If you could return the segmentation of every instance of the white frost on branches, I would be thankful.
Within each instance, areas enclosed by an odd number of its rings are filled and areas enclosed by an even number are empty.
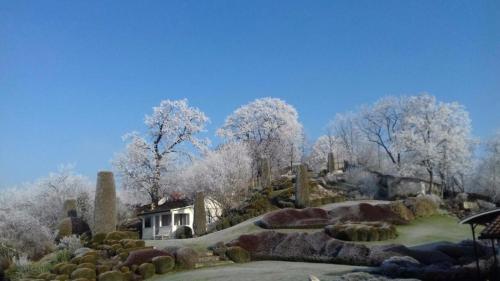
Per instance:
[[[159,106],[153,108],[153,114],[145,116],[145,124],[148,129],[147,136],[141,136],[137,133],[133,133],[126,136],[128,143],[124,152],[118,155],[113,162],[114,166],[121,181],[122,187],[126,190],[142,198],[147,203],[156,203],[173,188],[168,184],[168,175],[174,171],[175,163],[186,159],[191,159],[193,149],[204,150],[209,141],[196,137],[199,133],[203,132],[206,124],[209,120],[199,108],[189,107],[187,99],[173,101],[169,100],[162,101]]]
[[[298,117],[296,109],[281,99],[269,97],[258,99],[235,110],[225,121],[224,125],[218,130],[217,134],[230,142],[233,141],[246,143],[250,150],[251,156],[255,163],[261,157],[268,157],[271,162],[272,170],[277,171],[282,168],[289,166],[291,162],[299,160],[302,155],[303,129]]]
[[[223,209],[229,209],[236,206],[246,198],[251,179],[251,168],[252,160],[249,155],[248,147],[243,143],[227,143],[215,150],[207,152],[204,158],[196,161],[184,172],[184,182],[188,191],[203,191],[218,202]]]

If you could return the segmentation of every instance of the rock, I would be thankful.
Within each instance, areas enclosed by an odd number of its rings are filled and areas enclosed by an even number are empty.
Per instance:
[[[54,278],[55,280],[64,281],[69,280],[69,275],[65,274],[62,274],[58,275]]]
[[[388,266],[405,267],[422,267],[421,263],[417,260],[411,257],[407,256],[395,256],[389,258],[382,263],[381,267],[383,268]]]
[[[111,232],[116,230],[116,219],[117,215],[116,206],[116,191],[114,179],[112,172],[104,171],[98,172],[95,196],[94,221],[94,229],[93,229],[95,233],[106,233]]]
[[[44,272],[46,273],[42,273],[37,276],[38,279],[48,280],[52,280],[55,279],[56,275],[57,274],[48,273],[50,272]]]
[[[309,180],[309,176],[306,165],[300,164],[295,167],[295,173],[296,177],[295,184],[295,199],[296,197],[295,203],[298,208],[304,208],[310,206],[309,197],[310,191]]]
[[[495,209],[496,207],[495,203],[494,205],[493,203],[478,199],[476,202],[478,206],[481,210],[488,210]]]
[[[330,225],[325,228],[325,232],[332,237],[338,239],[348,241],[380,241],[390,239],[397,237],[397,233],[396,228],[392,225],[388,223],[382,222],[360,222],[358,223],[339,223],[334,225]]]
[[[94,234],[92,238],[92,242],[99,244],[102,244],[106,238],[107,233],[98,233]]]
[[[183,247],[183,248],[178,249],[175,253],[175,258],[176,264],[179,268],[186,269],[194,269],[196,263],[198,259],[198,255],[196,251],[190,248]]]
[[[139,234],[135,232],[129,231],[114,231],[107,233],[107,234],[104,240],[110,240],[119,241],[123,239],[132,239],[136,240],[139,239]]]
[[[237,246],[235,246],[227,248],[226,253],[229,259],[236,263],[241,263],[250,262],[250,256],[249,252],[242,248]]]
[[[58,267],[57,268],[57,273],[61,274],[65,274],[70,275],[77,267],[77,265],[68,263],[64,263],[66,264],[63,264]]]
[[[88,268],[94,270],[96,270],[96,265],[93,263],[81,263],[76,267],[79,268]]]
[[[145,279],[152,277],[155,273],[155,267],[153,264],[149,263],[144,263],[140,265],[138,269],[138,272],[144,280]]]
[[[113,270],[114,271],[109,271],[99,274],[99,275],[97,279],[99,281],[124,281],[124,277],[122,272],[117,271]]]
[[[225,244],[223,242],[219,242],[213,245],[208,248],[216,255],[222,258],[225,258],[227,248]]]
[[[97,256],[92,254],[87,254],[83,256],[79,259],[79,264],[86,263],[96,264],[97,260]]]
[[[290,208],[287,208],[279,210],[264,215],[258,223],[261,227],[268,229],[297,228],[312,228],[323,227],[331,223],[330,218],[327,212],[320,208],[306,208],[301,210]]]
[[[96,271],[99,275],[103,273],[111,270],[111,266],[107,265],[97,265],[96,267]]]
[[[175,264],[175,263],[174,259],[170,256],[157,256],[159,257],[154,257],[152,260],[153,265],[155,266],[155,270],[156,274],[162,274],[166,273],[170,271],[174,268]]]
[[[88,268],[78,268],[71,273],[71,279],[73,279],[84,278],[88,280],[92,280],[96,278],[96,271]]]
[[[57,231],[57,236],[60,238],[67,236],[70,236],[72,233],[72,229],[71,218],[67,217],[60,221],[57,227],[58,233]]]
[[[139,250],[131,251],[128,256],[126,260],[122,265],[123,266],[127,266],[129,267],[133,265],[139,265],[145,263],[151,262],[153,258],[160,256],[169,256],[169,253],[168,253],[164,251],[153,249],[141,249],[143,250]]]
[[[362,244],[345,243],[340,250],[337,255],[335,259],[337,262],[339,261],[345,264],[358,265],[371,265],[369,258],[370,249],[366,246]]]
[[[119,241],[124,248],[132,248],[141,247],[145,247],[145,242],[144,240],[132,239],[123,239]]]

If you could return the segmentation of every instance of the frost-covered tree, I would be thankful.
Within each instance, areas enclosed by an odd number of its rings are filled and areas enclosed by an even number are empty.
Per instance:
[[[235,110],[225,121],[224,125],[218,130],[217,134],[229,141],[243,142],[248,145],[254,164],[262,157],[268,157],[271,162],[271,169],[275,172],[285,167],[289,167],[291,162],[301,159],[302,153],[303,129],[299,119],[298,114],[295,108],[281,99],[268,97],[258,99]]]
[[[442,184],[443,191],[448,188],[463,190],[465,173],[471,169],[471,153],[473,141],[470,132],[470,121],[467,111],[459,103],[445,103],[436,101],[436,97],[426,94],[407,97],[384,97],[372,105],[363,107],[357,112],[337,115],[330,128],[335,138],[339,140],[348,155],[348,160],[356,165],[381,172],[395,175],[416,177],[429,180],[432,184],[438,178]]]
[[[187,99],[173,101],[169,100],[162,101],[159,106],[153,108],[153,114],[145,116],[145,124],[148,130],[146,136],[142,136],[137,133],[129,134],[125,137],[128,141],[125,151],[118,155],[113,162],[114,166],[121,181],[122,187],[126,190],[134,192],[138,196],[147,196],[148,202],[156,204],[168,190],[168,175],[174,170],[174,164],[181,160],[191,158],[193,149],[205,149],[208,141],[197,136],[204,131],[206,123],[210,120],[197,108],[189,106]]]
[[[364,135],[366,140],[377,145],[385,153],[388,158],[395,166],[400,167],[401,163],[401,148],[398,142],[398,136],[401,131],[405,108],[405,103],[403,98],[393,97],[386,97],[377,101],[371,106],[366,106],[361,109],[359,118],[358,119],[358,126],[360,130]]]
[[[250,152],[246,144],[233,142],[222,145],[217,149],[206,153],[205,157],[194,162],[184,173],[184,179],[185,191],[192,193],[203,190],[205,194],[220,203],[222,208],[227,210],[238,205],[247,197],[252,175],[251,170],[252,160],[249,154]]]
[[[500,202],[500,130],[489,139],[483,143],[484,150],[484,154],[477,164],[471,182],[468,186],[467,191],[484,194],[492,197],[495,202]]]
[[[74,172],[73,166],[63,166],[57,171],[32,183],[27,183],[21,186],[4,191],[0,195],[0,242],[3,241],[13,246],[32,257],[40,255],[52,244],[57,225],[62,218],[67,216],[63,211],[63,202],[68,199],[77,199],[77,213],[92,227],[93,217],[93,201],[87,198],[94,198],[95,186],[89,179]]]
[[[407,99],[402,129],[397,132],[400,140],[399,148],[407,154],[404,166],[405,172],[416,176],[422,170],[426,171],[431,187],[437,175],[440,179],[443,189],[450,185],[453,178],[457,179],[460,174],[471,168],[471,151],[472,139],[470,134],[471,128],[469,116],[465,108],[457,103],[447,103],[437,102],[435,97],[423,93],[423,95],[413,96]]]
[[[334,151],[335,145],[335,140],[333,136],[324,135],[319,137],[313,145],[309,156],[307,162],[310,168],[317,172],[326,169],[327,163],[327,158],[329,153]]]

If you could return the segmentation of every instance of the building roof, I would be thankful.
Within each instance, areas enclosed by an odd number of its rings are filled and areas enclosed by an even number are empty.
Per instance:
[[[491,223],[487,225],[487,227],[483,230],[478,238],[481,239],[499,239],[500,237],[500,215],[498,215]]]
[[[181,200],[169,201],[168,201],[161,205],[152,209],[150,204],[142,206],[137,209],[137,215],[139,216],[149,214],[159,213],[164,212],[168,212],[169,210],[186,207],[191,205],[193,204],[191,200],[185,199],[179,199]]]
[[[500,215],[500,208],[496,209],[495,209],[487,211],[472,215],[460,221],[460,224],[476,224],[485,225],[492,222],[494,220]]]

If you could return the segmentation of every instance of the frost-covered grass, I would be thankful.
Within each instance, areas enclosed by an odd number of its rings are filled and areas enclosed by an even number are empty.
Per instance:
[[[467,239],[472,239],[470,228],[468,225],[462,225],[458,224],[459,219],[448,215],[443,214],[439,215],[435,215],[430,217],[417,219],[410,224],[409,225],[397,226],[398,236],[396,239],[376,242],[370,242],[370,244],[383,244],[394,243],[403,244],[407,246],[412,246],[435,242],[441,241],[458,242]]]
[[[397,226],[398,236],[396,239],[374,242],[361,242],[373,245],[380,244],[398,243],[408,246],[413,246],[428,243],[441,241],[456,242],[467,239],[471,239],[470,228],[466,225],[458,225],[458,218],[443,214],[430,217],[417,219],[408,225]],[[267,230],[254,225],[255,221],[259,220],[263,216],[260,216],[241,223],[232,227],[200,237],[190,239],[166,240],[146,241],[148,245],[160,248],[168,246],[183,246],[195,248],[200,251],[204,251],[207,247],[220,241],[227,242],[237,238],[243,234],[250,234]],[[287,233],[294,232],[314,232],[322,229],[277,229],[276,231]],[[355,204],[352,202],[344,202],[340,203],[336,203],[323,206],[323,208],[328,209],[349,204]],[[385,201],[369,201],[372,203],[383,204]]]
[[[274,281],[279,280],[302,281],[307,280],[310,273],[322,280],[331,280],[333,276],[341,275],[347,273],[358,270],[368,270],[368,268],[364,267],[315,263],[292,262],[270,261],[259,261],[242,264],[237,264],[221,267],[215,267],[174,273],[163,275],[157,275],[150,280],[153,281],[186,281],[184,280],[197,281],[213,280],[222,281],[252,281],[256,280],[263,281]]]

